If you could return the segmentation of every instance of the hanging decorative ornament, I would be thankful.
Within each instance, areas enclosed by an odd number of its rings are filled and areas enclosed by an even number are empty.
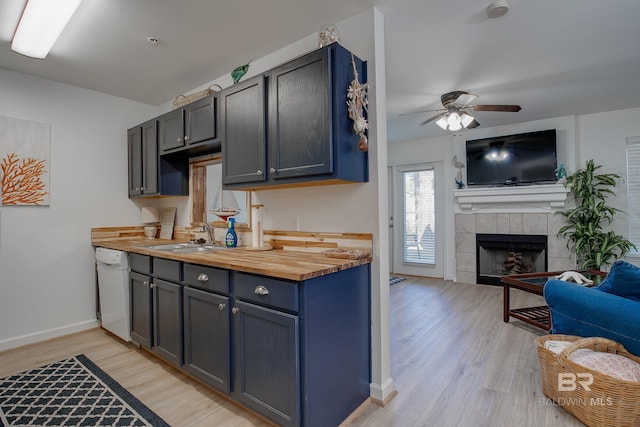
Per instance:
[[[368,98],[367,93],[368,83],[359,83],[359,77],[354,58],[352,53],[351,58],[353,68],[354,79],[349,86],[347,92],[347,104],[349,117],[353,122],[353,128],[355,133],[360,136],[359,145],[359,149],[364,152],[368,151],[368,143],[366,135],[369,124],[364,116],[364,112],[368,113]]]
[[[231,76],[233,80],[234,84],[237,84],[240,80],[247,72],[249,68],[251,61],[251,59],[247,64],[237,67],[231,72]]]
[[[333,25],[327,25],[322,28],[319,33],[318,38],[318,47],[320,48],[328,45],[335,42],[339,42],[339,34],[337,28]]]

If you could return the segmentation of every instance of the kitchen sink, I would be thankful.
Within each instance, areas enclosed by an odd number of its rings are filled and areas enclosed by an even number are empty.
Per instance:
[[[218,250],[225,249],[225,247],[220,245],[206,244],[188,243],[174,243],[172,244],[146,245],[145,244],[144,248],[148,249],[164,251],[183,254],[194,253],[200,253]]]
[[[218,250],[227,249],[223,246],[211,245],[199,245],[197,246],[189,247],[185,247],[173,249],[172,248],[171,252],[184,254],[191,253],[205,252]]]
[[[175,244],[165,244],[157,245],[143,246],[146,248],[156,250],[170,250],[184,248],[192,247],[197,246],[201,246],[194,243],[179,243]]]

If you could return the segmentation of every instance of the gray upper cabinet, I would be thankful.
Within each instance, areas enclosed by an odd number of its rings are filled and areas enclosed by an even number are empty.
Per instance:
[[[158,122],[153,119],[127,130],[128,158],[128,197],[134,197],[168,195],[175,195],[179,196],[188,195],[188,159],[176,158],[160,158],[158,151]]]
[[[156,120],[151,120],[140,125],[128,130],[128,147],[129,163],[128,168],[129,196],[152,195],[158,194],[159,190],[158,181],[158,157]]]
[[[329,50],[321,49],[271,71],[269,78],[269,176],[275,180],[299,176],[307,176],[329,174],[333,172],[333,155],[331,124],[330,85],[330,67]]]
[[[219,150],[219,143],[207,144],[217,137],[216,116],[216,95],[209,95],[183,107],[164,114],[158,118],[160,154],[182,153],[186,150],[188,154],[199,154],[205,151],[215,151],[216,146]]]
[[[348,86],[354,78],[351,52],[335,43],[293,60],[266,72],[264,77],[259,77],[243,82],[245,86],[236,85],[222,92],[221,117],[221,132],[223,160],[223,183],[226,188],[245,189],[273,188],[279,186],[295,186],[314,185],[318,183],[368,182],[368,154],[358,149],[359,136],[353,132],[346,105]],[[354,61],[362,83],[367,80],[366,63],[354,56]],[[264,116],[258,108],[266,101],[268,106],[266,121],[268,133],[265,137],[260,133]],[[266,85],[262,88],[258,83],[266,79]],[[243,133],[250,132],[250,138],[243,138]],[[227,97],[237,97],[232,103]],[[243,92],[251,90],[251,96]]]
[[[222,92],[220,97],[221,101],[220,116],[223,159],[223,184],[256,183],[264,182],[266,178],[266,127],[265,80],[264,76],[260,75],[230,87]]]
[[[174,149],[184,147],[184,115],[182,109],[177,109],[163,115],[158,118],[159,141],[160,151],[161,153],[165,153]]]

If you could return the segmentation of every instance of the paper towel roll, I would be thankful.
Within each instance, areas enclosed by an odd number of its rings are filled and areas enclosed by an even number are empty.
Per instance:
[[[252,243],[253,247],[261,247],[264,245],[263,238],[263,211],[264,205],[260,204],[251,205],[251,213]]]

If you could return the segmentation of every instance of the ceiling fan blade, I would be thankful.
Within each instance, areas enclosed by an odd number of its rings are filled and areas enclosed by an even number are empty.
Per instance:
[[[415,111],[404,113],[398,115],[399,117],[402,116],[414,115],[415,114],[429,112],[443,112],[448,110],[442,109],[427,109]]]
[[[478,98],[478,95],[466,93],[462,93],[454,102],[454,106],[455,104],[461,108],[465,107]]]
[[[487,111],[508,112],[517,112],[521,110],[521,107],[518,105],[475,105],[473,107],[474,111]]]
[[[477,127],[481,124],[474,119],[466,128],[468,129],[472,129]]]
[[[447,114],[447,111],[444,112],[436,115],[427,119],[421,123],[420,122],[420,126],[422,126],[426,124],[439,119]]]

